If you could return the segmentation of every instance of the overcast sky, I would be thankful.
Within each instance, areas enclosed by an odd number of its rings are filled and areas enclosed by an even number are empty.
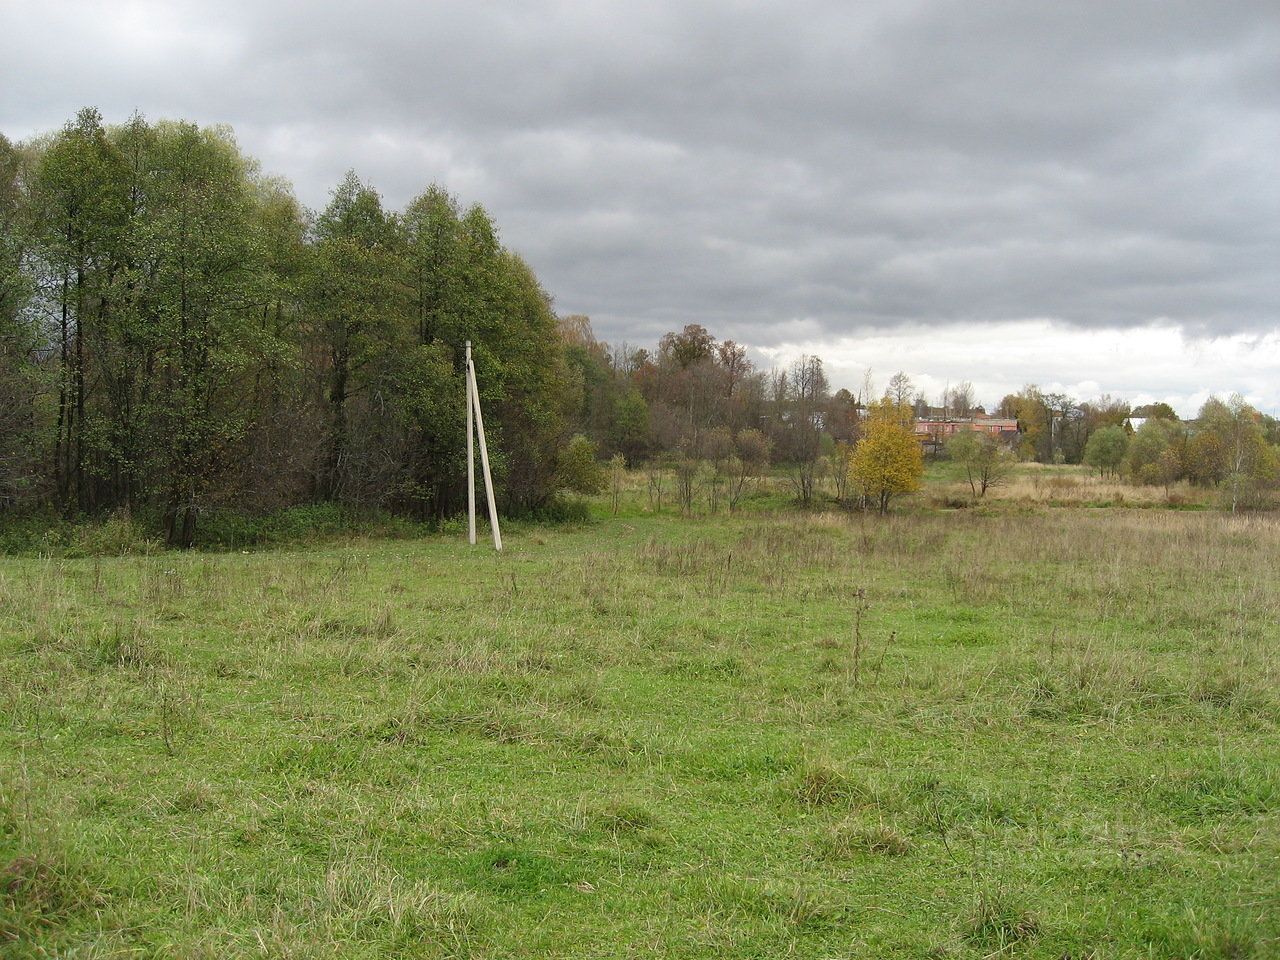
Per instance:
[[[783,362],[805,350],[825,356],[836,383],[857,386],[869,365],[880,384],[902,367],[932,394],[950,381],[972,379],[988,402],[1028,381],[1089,395],[1168,399],[1187,414],[1209,393],[1239,389],[1266,410],[1280,410],[1280,2],[885,0],[865,2],[391,3],[223,1],[200,4],[0,0],[0,130],[14,140],[61,126],[82,105],[97,105],[111,123],[131,114],[232,124],[243,147],[317,208],[346,169],[353,168],[398,207],[434,180],[494,213],[505,241],[529,260],[563,312],[589,313],[602,338],[643,344],[690,321],[749,344],[760,362]]]

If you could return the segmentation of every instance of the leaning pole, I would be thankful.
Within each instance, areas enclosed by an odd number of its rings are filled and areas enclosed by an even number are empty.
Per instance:
[[[476,517],[472,418],[479,443],[483,478],[485,486],[488,512],[495,550],[502,551],[502,544],[483,422],[474,367],[471,354],[471,343],[468,339],[466,343],[467,441],[468,506],[469,516],[469,542],[474,545],[476,541]]]

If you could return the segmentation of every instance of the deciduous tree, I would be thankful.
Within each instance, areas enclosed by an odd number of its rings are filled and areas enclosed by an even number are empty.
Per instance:
[[[1123,426],[1112,424],[1095,431],[1090,435],[1084,451],[1083,462],[1088,465],[1097,468],[1101,477],[1109,473],[1117,473],[1123,461],[1129,445],[1129,438]]]
[[[562,488],[578,494],[591,495],[599,493],[605,486],[605,470],[596,458],[596,446],[587,438],[580,434],[574,436],[560,452],[556,475],[558,485]]]
[[[973,496],[977,498],[984,497],[988,490],[1005,482],[1012,468],[1013,458],[1009,452],[994,436],[976,431],[964,430],[953,434],[946,444],[946,451],[951,460],[962,465]]]
[[[741,430],[735,440],[735,450],[727,465],[729,480],[728,496],[730,512],[736,511],[744,499],[758,483],[769,464],[771,447],[770,439],[758,429]]]
[[[855,451],[850,468],[852,481],[869,500],[876,502],[879,512],[886,513],[894,496],[918,489],[923,472],[923,456],[920,444],[910,428],[911,414],[909,407],[896,401],[891,394],[871,405],[864,426],[864,434]]]

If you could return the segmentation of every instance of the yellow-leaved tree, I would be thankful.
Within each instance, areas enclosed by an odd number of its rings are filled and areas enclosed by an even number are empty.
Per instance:
[[[887,396],[869,406],[863,428],[863,435],[855,450],[849,466],[851,482],[861,489],[867,500],[875,500],[881,513],[887,513],[892,496],[918,490],[923,472],[923,455],[921,445],[912,431],[912,408]]]

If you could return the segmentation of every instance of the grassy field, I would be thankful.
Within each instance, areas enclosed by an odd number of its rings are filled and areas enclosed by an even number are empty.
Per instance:
[[[511,529],[503,556],[450,537],[345,543],[302,550],[81,559],[0,559],[0,957],[809,957],[1274,958],[1280,947],[1280,520],[1172,510],[1058,509],[1010,500],[999,510],[916,511],[888,518],[783,512],[688,520],[629,513],[574,529]]]
[[[989,491],[983,503],[995,507],[1015,504],[1062,507],[1119,507],[1191,509],[1207,509],[1222,502],[1222,491],[1196,487],[1183,480],[1166,487],[1129,483],[1118,477],[1100,477],[1096,472],[1074,465],[1045,465],[1034,463],[1022,463],[1015,466],[1009,476]],[[963,470],[958,464],[941,462],[929,464],[925,495],[929,502],[955,502],[973,497],[965,478]]]

